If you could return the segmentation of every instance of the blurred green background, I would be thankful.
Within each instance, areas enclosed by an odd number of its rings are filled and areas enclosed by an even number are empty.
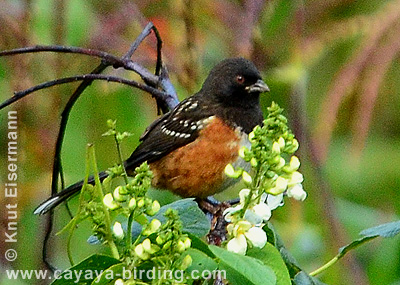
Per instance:
[[[400,219],[400,89],[397,85],[400,80],[400,1],[366,0],[362,1],[336,0],[312,1],[270,0],[217,1],[195,0],[165,1],[81,0],[0,0],[0,50],[43,44],[71,45],[102,50],[117,55],[123,55],[148,21],[152,21],[159,30],[164,43],[163,54],[172,81],[182,99],[199,89],[210,68],[223,58],[242,55],[254,61],[272,91],[261,98],[264,112],[273,100],[283,107],[300,142],[299,150],[308,198],[303,203],[287,200],[286,205],[274,211],[272,221],[290,250],[306,271],[312,271],[331,259],[340,247],[359,237],[358,232],[365,228]],[[46,218],[32,216],[32,211],[50,192],[53,153],[62,110],[77,82],[44,90],[33,94],[0,112],[1,185],[3,190],[7,171],[7,111],[18,110],[18,243],[13,246],[19,253],[16,262],[6,262],[3,252],[11,246],[0,240],[0,269],[42,269],[41,252]],[[95,143],[99,168],[105,169],[118,160],[112,138],[100,136],[107,130],[106,119],[117,119],[119,129],[133,133],[123,146],[124,156],[128,156],[137,144],[140,135],[157,114],[154,100],[147,93],[114,83],[95,82],[82,95],[71,113],[63,149],[63,165],[67,183],[74,182],[84,176],[86,143]],[[57,78],[87,73],[99,63],[98,59],[69,54],[37,53],[0,58],[0,100],[4,101],[17,91]],[[400,242],[398,238],[375,240],[345,257],[342,261],[319,276],[322,281],[331,284],[400,284]],[[134,54],[133,59],[151,70],[155,68],[156,42],[151,34]],[[86,244],[89,230],[82,223],[73,239],[75,261],[79,261],[101,247]],[[53,262],[60,268],[68,267],[65,246],[66,234],[52,238],[50,252]],[[57,210],[56,230],[61,229],[68,219],[64,206]],[[109,69],[106,73],[133,79],[138,77],[126,71]],[[2,273],[1,284],[41,284],[35,281],[8,281]],[[2,238],[8,221],[6,210],[1,209]],[[235,197],[236,189],[218,198]],[[8,202],[1,193],[2,206]],[[167,196],[161,199],[164,203],[172,198]]]

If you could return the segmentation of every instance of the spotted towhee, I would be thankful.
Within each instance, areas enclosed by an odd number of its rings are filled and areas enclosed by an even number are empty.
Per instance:
[[[203,198],[221,191],[233,184],[235,180],[228,178],[224,173],[224,169],[227,164],[239,165],[243,167],[246,163],[238,156],[238,150],[244,145],[249,146],[248,135],[255,126],[262,123],[263,117],[259,101],[259,94],[270,90],[262,80],[259,72],[252,62],[242,58],[233,58],[224,60],[214,67],[205,81],[200,91],[184,100],[172,110],[154,121],[146,130],[140,139],[141,143],[124,163],[128,175],[134,175],[135,168],[147,160],[154,175],[152,183],[155,187],[169,190],[183,197],[196,197]],[[68,187],[42,203],[33,213],[42,215],[81,190],[83,182],[80,181]],[[102,171],[99,178],[104,179],[108,175]]]

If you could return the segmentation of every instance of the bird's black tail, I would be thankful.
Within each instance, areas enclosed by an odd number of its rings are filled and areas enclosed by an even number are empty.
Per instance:
[[[69,198],[78,193],[79,193],[83,185],[84,181],[82,180],[71,185],[61,191],[61,192],[57,193],[45,201],[40,204],[34,211],[34,214],[38,215],[42,215],[46,213],[50,210],[53,209],[61,203],[65,201]],[[100,172],[99,175],[100,180],[102,181],[109,175],[105,172]],[[93,176],[90,176],[88,180],[89,185],[90,184],[94,184],[94,180],[95,180]]]

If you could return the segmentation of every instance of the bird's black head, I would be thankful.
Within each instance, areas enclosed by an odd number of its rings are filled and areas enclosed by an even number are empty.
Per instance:
[[[258,104],[259,100],[259,94],[269,90],[268,86],[262,81],[260,73],[252,62],[243,58],[230,58],[222,61],[213,68],[203,85],[202,92],[205,96],[210,96],[212,100],[225,105],[239,105],[244,106]]]

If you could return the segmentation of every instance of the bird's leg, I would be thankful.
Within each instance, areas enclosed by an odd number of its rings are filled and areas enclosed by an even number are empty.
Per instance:
[[[196,199],[200,209],[203,211],[210,220],[211,224],[211,229],[207,236],[207,243],[219,246],[224,241],[227,239],[227,232],[226,227],[228,223],[225,219],[223,214],[225,210],[231,206],[228,202],[220,202],[211,196],[204,199]]]

